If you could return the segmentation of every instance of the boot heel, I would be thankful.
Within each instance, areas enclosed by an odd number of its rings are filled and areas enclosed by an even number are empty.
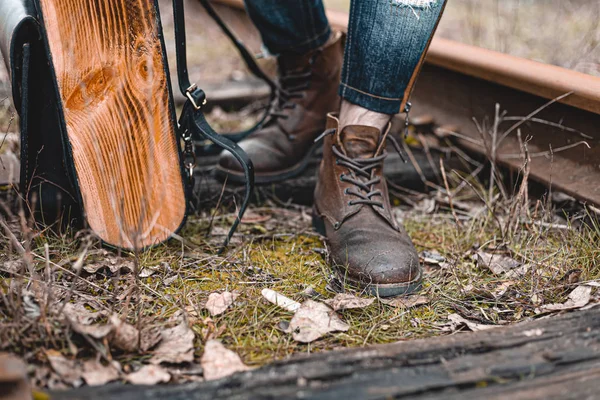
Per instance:
[[[325,223],[323,219],[318,214],[318,213],[314,207],[313,208],[312,217],[312,221],[313,227],[317,233],[318,233],[323,236],[326,236],[326,232]]]

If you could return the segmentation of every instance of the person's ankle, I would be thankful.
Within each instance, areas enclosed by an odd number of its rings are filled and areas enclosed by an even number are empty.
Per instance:
[[[342,102],[339,121],[339,129],[342,130],[347,126],[354,125],[359,125],[375,127],[381,131],[384,131],[391,119],[393,115],[378,113],[352,103],[344,99]]]

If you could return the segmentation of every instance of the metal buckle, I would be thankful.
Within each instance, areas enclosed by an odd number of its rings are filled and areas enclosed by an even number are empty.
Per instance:
[[[196,110],[200,110],[202,106],[203,106],[207,103],[207,99],[205,98],[202,104],[198,105],[192,95],[192,92],[198,88],[196,83],[193,83],[186,91],[186,96]]]

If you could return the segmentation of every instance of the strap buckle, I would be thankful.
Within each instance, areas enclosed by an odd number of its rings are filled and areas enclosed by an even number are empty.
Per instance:
[[[203,100],[201,104],[199,106],[194,97],[192,93],[198,89],[198,87],[196,83],[195,83],[190,86],[190,87],[186,89],[186,96],[191,103],[195,110],[200,110],[207,102],[207,100],[205,96]]]

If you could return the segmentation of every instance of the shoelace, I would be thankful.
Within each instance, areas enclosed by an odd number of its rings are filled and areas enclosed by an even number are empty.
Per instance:
[[[321,51],[316,51],[309,61],[309,65],[305,71],[305,72],[294,73],[284,72],[280,78],[275,100],[269,115],[275,120],[280,118],[288,120],[289,116],[284,110],[296,108],[297,104],[291,101],[294,99],[303,98],[306,96],[305,92],[310,86],[310,80],[312,76],[312,67],[316,59],[321,53]]]
[[[347,189],[343,192],[347,195],[358,197],[358,199],[349,201],[347,204],[351,206],[361,204],[370,205],[382,208],[385,207],[383,201],[379,201],[372,199],[375,197],[382,197],[381,190],[374,190],[374,186],[381,182],[381,176],[373,177],[373,171],[377,168],[383,168],[383,164],[388,155],[385,151],[380,155],[368,159],[352,158],[347,156],[334,145],[331,149],[336,157],[336,164],[343,166],[349,169],[358,180],[346,174],[340,175],[340,180],[351,184],[362,190],[356,191],[351,189]],[[385,139],[390,141],[403,161],[406,162],[399,144],[393,136],[387,135]],[[337,129],[328,129],[315,140],[316,143],[327,136],[335,133]]]

